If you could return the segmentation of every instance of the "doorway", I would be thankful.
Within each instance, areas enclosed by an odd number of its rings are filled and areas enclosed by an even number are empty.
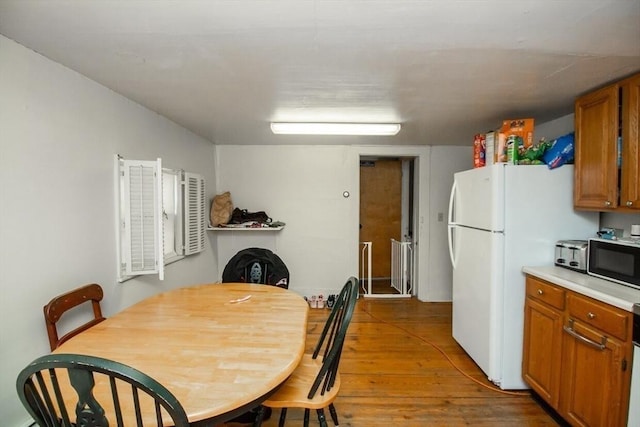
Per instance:
[[[413,234],[413,208],[414,158],[380,157],[368,157],[360,156],[360,252],[359,256],[361,283],[366,296],[411,296],[411,285],[410,281],[413,258],[412,242]]]

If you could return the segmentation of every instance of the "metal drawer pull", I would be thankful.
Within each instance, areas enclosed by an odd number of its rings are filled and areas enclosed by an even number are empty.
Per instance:
[[[538,289],[537,292],[540,296],[541,295],[543,294],[543,291],[540,289]]]
[[[594,313],[590,312],[587,314],[587,318],[591,320],[595,318],[597,316]]]
[[[593,347],[600,350],[604,350],[606,347],[607,337],[603,336],[601,339],[601,343],[598,343],[576,332],[573,328],[573,321],[572,318],[569,322],[569,326],[565,325],[563,327],[564,331],[568,333],[568,334],[584,343]]]

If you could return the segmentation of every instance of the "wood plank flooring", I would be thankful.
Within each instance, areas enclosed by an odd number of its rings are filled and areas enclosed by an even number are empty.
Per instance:
[[[380,278],[375,278],[372,280],[371,293],[374,294],[400,294],[397,290],[391,286],[391,280],[387,278],[382,279]],[[366,285],[361,282],[361,286],[366,286]]]
[[[365,427],[420,426],[560,426],[526,391],[503,393],[487,381],[485,376],[451,336],[451,303],[424,303],[414,299],[367,299],[361,297],[358,301],[345,346],[340,367],[342,383],[339,395],[335,403],[341,426]],[[308,328],[307,351],[311,351],[329,311],[311,308]],[[302,426],[302,410],[290,409],[287,416],[287,426]],[[275,410],[269,421],[262,423],[266,427],[277,427],[279,411]],[[312,412],[311,426],[318,426],[316,414]]]

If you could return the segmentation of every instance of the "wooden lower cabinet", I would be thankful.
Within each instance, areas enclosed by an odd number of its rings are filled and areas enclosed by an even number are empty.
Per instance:
[[[562,385],[560,406],[559,411],[568,422],[575,426],[626,426],[626,410],[622,420],[623,410],[627,403],[622,401],[628,398],[628,388],[626,396],[622,395],[623,376],[631,369],[622,370],[622,363],[624,356],[623,344],[612,338],[608,337],[603,340],[604,335],[600,332],[578,322],[574,320],[571,331],[579,335],[573,336],[566,332],[563,337]]]
[[[533,390],[573,426],[625,426],[627,417],[632,347],[631,338],[632,314],[531,276],[527,276],[525,311],[523,361],[523,377]]]
[[[559,403],[560,373],[563,315],[558,309],[544,303],[544,299],[539,300],[548,294],[545,285],[532,280],[528,284],[535,284],[533,291],[537,296],[527,295],[525,308],[523,366],[523,378],[543,399],[553,407],[557,408]],[[551,351],[540,351],[547,348]]]

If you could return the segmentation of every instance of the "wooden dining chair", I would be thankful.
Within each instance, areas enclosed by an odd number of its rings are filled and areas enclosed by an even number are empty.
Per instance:
[[[83,331],[105,320],[102,314],[100,303],[103,297],[103,291],[100,285],[94,283],[85,285],[55,297],[47,304],[43,307],[45,321],[51,350],[54,350],[64,342]],[[60,337],[58,335],[57,323],[64,313],[86,302],[91,302],[94,316],[94,318]]]
[[[184,408],[171,392],[151,377],[131,367],[115,361],[92,356],[72,354],[49,354],[35,360],[20,372],[16,385],[19,398],[37,425],[41,427],[110,426],[136,425],[139,427],[172,425],[176,427],[188,427],[189,423]],[[76,404],[70,404],[69,399]]]
[[[333,422],[337,427],[338,423],[337,412],[333,403],[338,393],[340,386],[340,378],[338,369],[345,338],[353,313],[358,294],[358,280],[352,276],[345,284],[337,298],[314,350],[313,354],[305,354],[297,368],[279,389],[262,404],[261,408],[268,407],[281,409],[279,427],[283,427],[286,418],[287,408],[304,408],[304,427],[309,425],[310,410],[315,409],[321,427],[328,427],[323,408],[328,408]],[[260,409],[253,426],[258,427],[262,424],[262,415],[263,409]]]

